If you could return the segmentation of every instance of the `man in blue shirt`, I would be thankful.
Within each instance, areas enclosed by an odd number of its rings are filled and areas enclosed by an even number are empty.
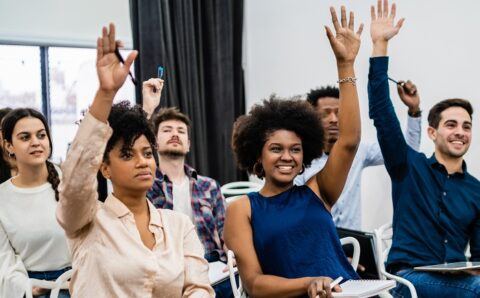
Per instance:
[[[435,151],[431,158],[415,151],[407,145],[403,136],[389,96],[387,47],[389,39],[396,35],[402,26],[403,19],[394,25],[395,6],[389,14],[387,1],[383,2],[383,9],[381,2],[376,12],[372,7],[371,35],[373,44],[373,53],[371,57],[368,88],[370,116],[374,121],[386,168],[391,178],[394,214],[393,219],[393,240],[387,263],[387,270],[412,282],[416,289],[419,297],[480,297],[480,272],[474,271],[457,274],[423,272],[413,270],[414,266],[431,265],[449,262],[466,261],[465,250],[469,241],[473,261],[480,261],[480,182],[468,173],[463,156],[470,146],[473,108],[468,101],[460,99],[450,99],[439,102],[430,111],[428,117],[428,135],[435,145]],[[399,286],[393,291],[405,297],[410,297],[405,286]]]

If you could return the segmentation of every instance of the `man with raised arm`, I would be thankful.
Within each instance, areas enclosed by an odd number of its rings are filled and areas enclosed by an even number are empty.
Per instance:
[[[394,24],[396,8],[394,3],[389,11],[387,0],[379,1],[377,11],[372,5],[371,12],[371,36],[373,44],[373,53],[370,60],[369,81],[368,85],[370,117],[373,119],[386,167],[392,181],[393,217],[393,240],[387,263],[387,270],[412,282],[416,289],[418,297],[480,297],[480,279],[478,271],[470,271],[456,274],[415,271],[413,267],[451,262],[466,261],[465,250],[469,241],[473,261],[480,261],[480,182],[468,173],[463,156],[468,150],[472,134],[472,107],[468,101],[455,98],[441,101],[432,107],[428,116],[428,135],[435,145],[435,152],[429,157],[408,147],[403,136],[389,96],[388,79],[388,62],[387,51],[389,40],[398,33],[403,23],[404,18]],[[408,289],[402,285],[393,290],[404,297],[409,297]]]
[[[364,168],[372,166],[383,165],[384,163],[378,142],[361,142],[354,159],[341,195],[337,202],[333,207],[331,211],[335,225],[338,227],[356,230],[361,230],[362,217],[361,206],[361,184],[362,172]],[[322,122],[325,134],[324,149],[322,156],[312,161],[310,167],[306,168],[302,174],[297,176],[294,181],[296,185],[303,185],[324,167],[331,151],[338,139],[339,88],[328,86],[313,90],[307,94],[307,100],[316,110]],[[406,134],[405,134],[407,142],[413,149],[418,151],[420,145],[421,131],[421,122],[420,99],[416,86],[410,81],[405,82],[399,82],[397,86],[398,93],[402,101],[408,108],[408,116]]]

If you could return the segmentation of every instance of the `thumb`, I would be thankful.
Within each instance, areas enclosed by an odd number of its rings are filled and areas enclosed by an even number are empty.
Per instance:
[[[138,55],[138,51],[134,50],[128,55],[125,61],[124,65],[127,69],[131,69],[130,68],[133,62],[137,56]]]

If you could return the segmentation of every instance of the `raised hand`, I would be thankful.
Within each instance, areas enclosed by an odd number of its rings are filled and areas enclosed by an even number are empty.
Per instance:
[[[147,81],[143,82],[142,88],[143,104],[143,109],[147,114],[149,119],[153,113],[155,109],[160,103],[160,99],[162,90],[165,82],[161,79],[156,78],[152,78]]]
[[[397,34],[402,26],[405,19],[401,18],[395,25],[396,7],[395,3],[392,4],[390,12],[389,13],[388,0],[383,0],[378,0],[376,12],[374,6],[371,6],[371,25],[370,32],[373,44],[374,44],[374,54],[375,52],[375,46],[380,45],[383,52],[377,53],[380,54],[386,55],[386,47],[389,40]]]
[[[420,111],[419,104],[420,106],[420,99],[416,85],[414,84],[409,80],[405,82],[403,81],[399,81],[397,85],[397,91],[402,102],[408,107],[410,114],[414,114]]]
[[[121,64],[115,53],[118,41],[115,40],[115,26],[111,22],[108,29],[105,27],[102,28],[102,37],[97,38],[97,58],[96,65],[99,82],[99,89],[105,92],[116,93],[123,84],[128,74],[130,68],[137,55],[137,51],[132,51],[125,60],[124,66]]]
[[[363,28],[363,24],[361,24],[356,32],[354,32],[354,16],[353,12],[350,12],[349,19],[347,24],[346,10],[344,6],[341,7],[341,22],[339,22],[334,8],[330,6],[332,21],[336,34],[334,35],[331,29],[325,25],[327,36],[338,63],[353,63],[358,53],[360,45],[360,38]]]

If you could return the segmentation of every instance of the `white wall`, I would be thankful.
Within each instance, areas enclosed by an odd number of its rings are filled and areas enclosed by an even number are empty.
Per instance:
[[[80,1],[68,0],[0,0],[0,43],[15,44],[26,44],[59,46],[96,47],[96,39],[101,33],[101,27],[112,21],[117,25],[117,39],[124,41],[127,48],[132,48],[132,42],[129,12],[129,0],[84,0]]]
[[[356,13],[357,24],[363,22],[365,27],[362,37],[362,45],[356,64],[357,83],[361,104],[363,141],[376,140],[375,130],[368,116],[367,88],[368,59],[372,48],[369,34],[370,14],[369,6],[377,1],[291,0],[245,0],[244,64],[246,76],[246,87],[247,109],[254,103],[274,92],[282,96],[302,94],[317,86],[336,83],[337,78],[335,60],[324,31],[323,25],[331,25],[328,6],[334,5],[338,10],[341,3]],[[433,152],[433,144],[426,135],[426,117],[431,106],[440,100],[452,97],[469,98],[475,109],[473,122],[475,128],[480,110],[478,99],[480,52],[479,34],[480,22],[478,15],[480,3],[472,0],[459,1],[437,0],[403,0],[398,2],[397,16],[406,17],[403,28],[390,44],[390,76],[399,80],[411,79],[417,84],[422,101],[421,106],[424,112],[421,150],[429,155]],[[392,212],[389,179],[383,166],[364,170],[362,185],[363,229],[370,230],[390,220]],[[480,159],[474,157],[480,148],[480,144],[474,131],[474,139],[466,158],[469,171],[475,176],[480,177]],[[406,123],[406,109],[400,101],[392,83],[391,92],[401,123]]]

